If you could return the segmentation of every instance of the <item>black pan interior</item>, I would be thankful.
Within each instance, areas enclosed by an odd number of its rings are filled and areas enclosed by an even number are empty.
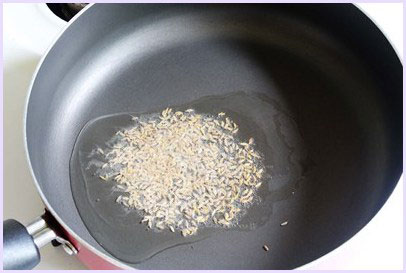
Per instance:
[[[109,245],[103,245],[116,258],[129,261],[120,256],[121,246],[131,242],[131,237],[116,235],[121,223],[114,227],[98,222],[92,211],[79,206],[79,214],[71,193],[69,163],[78,133],[88,121],[101,116],[122,112],[148,112],[169,106],[186,104],[206,96],[222,96],[236,92],[263,97],[272,102],[275,111],[283,112],[287,118],[278,118],[270,114],[258,114],[256,121],[270,130],[281,130],[269,144],[273,151],[274,163],[268,187],[273,193],[268,211],[264,212],[270,218],[265,224],[250,231],[234,231],[224,232],[197,242],[168,249],[143,262],[129,265],[143,269],[287,269],[303,265],[329,252],[353,236],[376,214],[391,193],[402,172],[402,66],[392,47],[374,24],[353,5],[345,4],[290,5],[284,4],[241,5],[195,4],[174,5],[156,4],[96,4],[90,8],[67,29],[48,54],[35,80],[29,102],[27,116],[27,140],[30,160],[40,187],[51,207],[77,234],[102,252],[107,251],[99,244],[108,233]],[[292,173],[286,162],[293,156],[300,165],[299,173]],[[292,186],[295,193],[290,198],[280,198],[280,192]],[[271,250],[266,252],[261,248],[266,243]],[[143,236],[150,242],[152,233]],[[288,219],[288,226],[279,226]]]

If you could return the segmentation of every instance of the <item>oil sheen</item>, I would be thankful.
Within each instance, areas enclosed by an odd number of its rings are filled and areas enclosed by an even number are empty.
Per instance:
[[[162,111],[158,109],[145,113],[119,113],[102,116],[88,122],[82,129],[76,140],[70,163],[71,186],[74,199],[80,215],[89,232],[100,245],[113,256],[127,263],[136,264],[142,262],[164,250],[181,245],[190,244],[212,236],[220,236],[224,232],[250,232],[272,221],[272,208],[275,203],[290,198],[294,198],[294,193],[299,190],[300,184],[304,177],[304,163],[307,157],[306,151],[297,125],[287,110],[283,108],[281,104],[262,93],[253,93],[237,92],[222,96],[212,96],[204,97],[183,105],[167,105],[175,111],[192,108],[199,113],[211,115],[215,115],[220,112],[225,112],[239,127],[237,138],[246,140],[251,137],[255,138],[256,150],[262,154],[265,171],[262,184],[258,190],[255,201],[233,227],[228,229],[216,227],[200,227],[196,235],[184,237],[178,232],[173,233],[167,230],[157,232],[149,229],[141,222],[142,216],[134,209],[129,209],[115,202],[118,196],[124,194],[114,181],[101,182],[97,172],[104,163],[103,158],[97,150],[107,150],[116,132],[129,127],[132,123],[131,116],[147,115]]]

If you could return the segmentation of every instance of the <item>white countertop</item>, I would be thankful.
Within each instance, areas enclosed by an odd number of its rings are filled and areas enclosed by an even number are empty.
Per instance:
[[[28,86],[36,66],[45,50],[66,23],[53,15],[44,4],[14,4],[8,3],[3,5],[4,25],[3,31],[4,81],[4,143],[4,174],[3,178],[4,186],[4,219],[14,218],[26,224],[42,213],[44,207],[37,192],[31,177],[25,155],[23,140],[23,109]],[[403,178],[388,201],[371,222],[350,240],[337,249],[318,260],[301,269],[403,269]],[[399,3],[373,4],[356,4],[372,18],[389,39],[400,57],[403,58],[403,5]],[[56,248],[49,245],[41,249],[42,261],[35,269],[86,269],[76,258],[66,255],[60,247]]]

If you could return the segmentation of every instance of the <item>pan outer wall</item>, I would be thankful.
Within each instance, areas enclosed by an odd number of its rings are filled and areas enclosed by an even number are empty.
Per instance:
[[[402,171],[402,66],[389,43],[375,26],[353,5],[150,5],[96,4],[87,10],[69,26],[47,54],[34,80],[27,108],[26,127],[28,154],[37,183],[49,206],[75,234],[102,253],[107,254],[90,234],[77,211],[70,190],[69,161],[75,139],[86,122],[99,116],[119,112],[145,111],[180,104],[203,96],[240,91],[251,93],[258,92],[272,97],[297,125],[302,137],[290,139],[288,144],[303,150],[304,159],[294,198],[279,201],[277,193],[294,177],[277,159],[288,155],[275,146],[275,166],[278,170],[270,181],[275,194],[269,223],[251,232],[230,232],[221,237],[212,238],[187,246],[169,249],[140,264],[130,265],[142,269],[291,269],[307,263],[329,252],[353,236],[376,214],[391,193]],[[83,247],[78,256],[90,265],[97,264],[88,251]],[[261,247],[268,242],[272,251],[264,252]],[[278,225],[287,219],[289,223],[285,228]]]

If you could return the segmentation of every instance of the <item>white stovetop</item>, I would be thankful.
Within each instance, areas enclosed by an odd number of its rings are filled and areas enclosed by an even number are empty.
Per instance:
[[[4,219],[14,218],[26,224],[43,212],[43,206],[32,180],[25,157],[23,141],[23,108],[28,86],[36,66],[44,52],[66,23],[52,14],[47,8],[45,4],[13,4],[9,3],[3,5],[4,23],[3,51],[4,61],[4,174]],[[345,244],[326,256],[302,268],[304,269],[403,269],[403,177],[389,200],[369,224]],[[391,42],[400,57],[403,58],[403,7],[402,3],[374,4],[364,4],[357,5],[375,21]],[[42,260],[40,264],[36,269],[85,269],[83,265],[74,258],[66,255],[61,248],[46,247],[41,250]]]

